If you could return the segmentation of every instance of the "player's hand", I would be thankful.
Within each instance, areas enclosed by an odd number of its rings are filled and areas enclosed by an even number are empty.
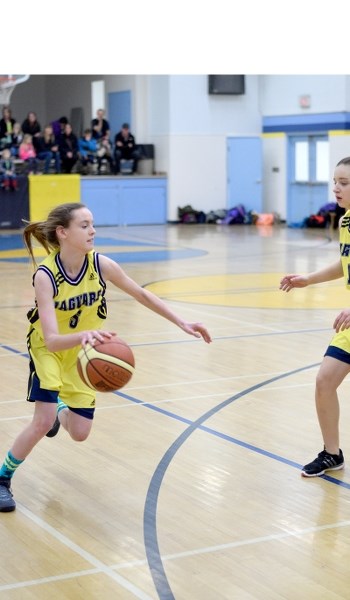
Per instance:
[[[90,330],[82,332],[82,337],[81,342],[82,346],[89,344],[93,346],[98,342],[102,342],[108,339],[110,339],[117,334],[116,333],[102,330]]]
[[[211,343],[212,339],[208,331],[204,325],[200,323],[183,323],[182,328],[185,332],[198,338],[202,337],[203,339],[206,343]]]
[[[293,275],[288,275],[284,276],[280,282],[279,290],[280,289],[287,292],[288,292],[294,288],[302,288],[307,286],[308,284],[308,280],[307,276],[292,274]]]
[[[337,333],[339,332],[350,328],[350,309],[344,309],[336,318],[334,322],[333,327]]]

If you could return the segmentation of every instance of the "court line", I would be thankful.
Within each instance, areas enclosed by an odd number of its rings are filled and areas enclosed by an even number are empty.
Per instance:
[[[181,552],[163,555],[162,559],[165,561],[170,561],[185,557],[189,557],[222,551],[222,550],[238,548],[245,546],[285,539],[293,537],[302,537],[311,533],[317,533],[321,531],[330,530],[350,526],[350,520],[307,528],[300,530],[283,532],[254,538],[248,538],[243,540],[199,548]],[[143,566],[147,562],[144,560],[137,560],[113,565],[110,567],[118,570],[132,568],[136,566]]]
[[[163,555],[163,561],[166,562],[188,557],[199,556],[206,554],[252,545],[291,538],[300,538],[306,535],[322,531],[335,529],[350,526],[350,520],[313,527],[300,530],[267,535],[254,538],[250,538],[238,541],[203,547],[171,554]],[[0,585],[0,592],[10,590],[77,578],[101,573],[100,569],[94,568],[68,573],[61,575],[28,580],[11,584]],[[109,568],[118,571],[147,565],[147,559],[142,559],[113,564]]]
[[[159,493],[166,472],[176,453],[196,429],[202,429],[203,423],[219,411],[238,399],[254,391],[275,381],[315,367],[317,365],[313,364],[293,370],[254,385],[228,399],[205,413],[188,427],[171,445],[165,453],[154,471],[146,496],[144,511],[144,542],[149,569],[160,600],[176,600],[166,575],[159,547],[157,531],[157,510]],[[250,445],[205,427],[204,430],[249,449],[289,465],[300,469],[301,465]],[[328,476],[323,476],[323,478],[339,485],[344,483]],[[149,405],[149,407],[162,412],[162,409]],[[188,420],[179,417],[179,421],[188,422]],[[344,484],[344,487],[350,488],[350,484]]]
[[[100,570],[96,568],[92,569],[89,569],[76,572],[67,573],[63,575],[46,577],[31,580],[27,580],[11,584],[0,585],[0,592],[5,591],[28,587],[48,583],[67,580],[89,575],[98,574],[100,573]]]
[[[284,330],[260,326],[269,331],[261,333],[254,332],[250,334],[240,334],[224,336],[217,336],[213,337],[213,342],[217,341],[238,339],[256,337],[274,336],[283,335],[290,335],[306,333],[318,333],[327,331],[332,332],[332,327],[307,328],[309,329]],[[199,338],[185,338],[183,339],[170,339],[161,341],[143,342],[128,344],[132,347],[139,347],[165,345],[203,343]],[[8,357],[12,354],[25,357],[29,358],[28,353],[17,350],[12,346],[0,343],[0,349],[4,349],[10,352],[11,354],[0,354],[0,358]],[[236,322],[253,327],[258,327],[259,325],[252,323],[245,322],[241,320],[236,320]],[[166,331],[163,333],[159,333],[159,335],[167,335]]]
[[[156,513],[159,490],[166,471],[177,451],[192,433],[198,428],[264,455],[300,469],[301,465],[255,447],[251,445],[206,427],[202,427],[202,423],[226,406],[241,397],[272,382],[299,372],[315,367],[320,364],[317,363],[282,374],[259,383],[233,396],[207,412],[194,422],[188,420],[163,410],[148,403],[141,403],[145,407],[156,410],[191,425],[175,441],[164,455],[152,477],[146,498],[144,513],[144,538],[147,559],[153,581],[161,600],[170,600],[174,598],[166,576],[158,544],[156,525]],[[77,548],[80,555],[89,557],[89,562],[103,570],[106,574],[110,574],[110,569],[93,556],[81,549],[50,526],[20,505],[20,510],[44,529],[51,532],[58,539],[72,548]],[[136,590],[136,597],[148,600],[148,596],[143,595],[142,591],[122,577],[119,583],[131,591]],[[339,484],[343,483],[344,487],[350,487],[349,485],[324,475],[327,480]],[[120,395],[140,404],[140,402],[121,393]]]
[[[112,579],[125,589],[141,600],[154,600],[135,585],[106,565],[101,561],[64,535],[33,513],[22,504],[17,504],[17,508],[21,513],[54,538],[59,542],[74,552],[79,556],[95,567],[99,571]],[[8,585],[7,589],[12,589],[11,584]],[[1,585],[0,590],[4,588]]]

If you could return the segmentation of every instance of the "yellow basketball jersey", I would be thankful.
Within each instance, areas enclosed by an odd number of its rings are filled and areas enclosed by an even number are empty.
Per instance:
[[[93,250],[86,255],[81,271],[75,279],[70,278],[61,263],[59,250],[52,252],[37,268],[47,273],[52,283],[53,297],[59,332],[61,334],[74,333],[75,330],[85,330],[101,328],[101,323],[107,316],[105,296],[106,285],[101,274],[99,264],[99,255]],[[42,336],[42,330],[37,305],[26,314],[32,327]],[[33,277],[34,283],[35,273]]]
[[[345,281],[346,286],[350,291],[350,230],[349,232],[350,224],[350,210],[345,213],[342,219],[339,235],[340,243],[340,253],[342,265]]]

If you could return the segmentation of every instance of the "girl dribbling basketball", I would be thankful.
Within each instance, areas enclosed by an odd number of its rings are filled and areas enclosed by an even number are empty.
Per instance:
[[[51,211],[46,221],[26,224],[23,234],[25,244],[36,268],[33,278],[35,294],[35,307],[28,312],[29,327],[27,336],[30,361],[30,371],[27,400],[35,403],[32,421],[16,438],[0,469],[0,512],[9,512],[15,510],[16,505],[11,492],[11,479],[18,467],[42,438],[56,435],[61,425],[75,441],[85,441],[91,430],[95,407],[95,392],[82,382],[76,367],[77,355],[82,346],[110,339],[116,334],[110,331],[101,329],[105,322],[107,315],[105,295],[106,283],[110,282],[143,305],[176,325],[187,333],[210,343],[212,338],[203,324],[186,322],[178,316],[159,298],[133,281],[116,262],[94,250],[95,231],[92,214],[86,206],[80,203],[66,203],[58,206]],[[33,236],[48,252],[47,258],[37,267],[34,257],[32,243]]]

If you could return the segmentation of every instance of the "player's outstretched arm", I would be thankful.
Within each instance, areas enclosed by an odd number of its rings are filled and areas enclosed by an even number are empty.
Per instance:
[[[314,284],[330,281],[339,278],[343,276],[342,264],[340,258],[336,262],[324,268],[306,275],[289,274],[283,277],[280,282],[280,289],[284,291],[288,292],[294,288],[302,288]]]
[[[102,269],[102,273],[105,280],[109,281],[146,307],[175,324],[187,333],[198,338],[202,337],[205,342],[210,343],[212,340],[208,331],[202,323],[195,322],[195,323],[186,322],[173,312],[167,304],[157,296],[151,292],[143,288],[128,276],[119,265],[107,257],[100,255],[100,264]]]
[[[292,275],[288,275],[284,276],[280,282],[280,290],[288,292],[294,288],[302,288],[307,286],[308,284],[308,277],[306,276],[291,274]]]

